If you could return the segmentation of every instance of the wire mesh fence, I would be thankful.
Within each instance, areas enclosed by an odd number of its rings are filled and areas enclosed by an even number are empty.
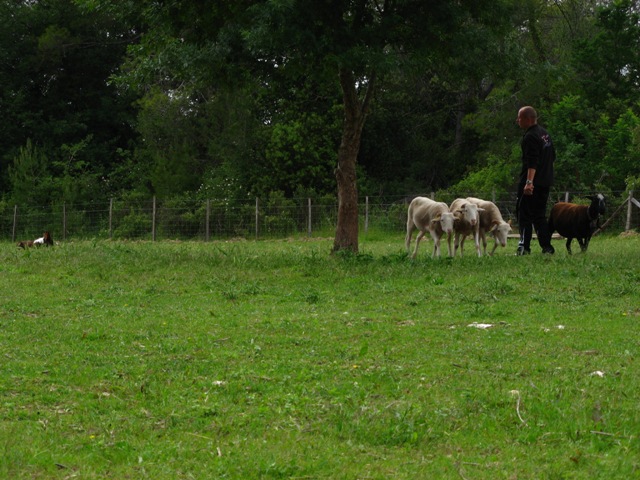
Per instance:
[[[303,198],[263,202],[259,199],[239,204],[213,200],[201,201],[160,201],[154,198],[133,201],[114,200],[87,205],[54,205],[37,207],[5,206],[0,209],[0,241],[16,241],[38,237],[45,231],[50,231],[56,241],[93,238],[102,239],[164,240],[171,239],[208,241],[235,238],[253,239],[284,238],[294,236],[333,236],[336,227],[338,207],[336,202],[319,199]],[[388,197],[362,197],[359,207],[360,231],[366,233],[372,230],[391,233],[402,233],[406,227],[407,205],[417,195]],[[633,197],[624,192],[608,197],[607,230],[613,232],[637,228],[640,223],[640,208],[635,208],[633,202],[638,203]],[[499,208],[505,220],[516,224],[515,212],[516,192],[505,192],[498,197],[495,192],[485,193],[461,192],[443,193],[423,195],[449,204],[457,197],[473,196],[492,200]],[[588,193],[578,192],[553,192],[549,207],[556,201],[580,201]]]

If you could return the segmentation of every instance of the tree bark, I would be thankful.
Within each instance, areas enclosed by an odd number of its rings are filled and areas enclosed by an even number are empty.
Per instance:
[[[356,171],[357,156],[360,144],[357,126],[345,121],[341,143],[338,152],[338,163],[335,173],[337,182],[338,202],[338,214],[336,231],[334,241],[333,252],[344,250],[358,253],[358,236],[359,232],[358,217],[358,197]]]
[[[356,173],[357,158],[361,142],[362,132],[375,81],[375,75],[367,80],[366,93],[363,101],[359,101],[355,77],[351,71],[343,68],[340,72],[340,81],[343,93],[344,107],[344,118],[342,138],[338,153],[338,163],[335,173],[337,182],[338,198],[338,214],[336,232],[332,252],[347,251],[358,253],[358,235],[359,231],[357,178]]]

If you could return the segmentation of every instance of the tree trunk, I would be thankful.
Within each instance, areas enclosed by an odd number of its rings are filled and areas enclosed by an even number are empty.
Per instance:
[[[344,69],[340,69],[340,79],[344,100],[344,120],[342,138],[338,153],[338,163],[335,173],[337,182],[338,198],[338,214],[335,238],[332,252],[347,250],[356,253],[358,252],[358,234],[359,230],[358,221],[358,195],[356,173],[356,167],[362,132],[370,99],[373,91],[375,80],[374,75],[368,81],[364,100],[360,102],[358,96],[355,77],[351,71]]]
[[[358,218],[358,196],[356,176],[356,166],[360,140],[356,125],[348,124],[345,119],[342,138],[338,153],[338,163],[335,173],[337,182],[338,200],[338,211],[337,226],[334,241],[333,252],[347,250],[358,253],[358,235],[359,231]]]

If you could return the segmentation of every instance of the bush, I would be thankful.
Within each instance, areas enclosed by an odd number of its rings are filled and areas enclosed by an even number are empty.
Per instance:
[[[131,207],[128,214],[122,218],[113,232],[114,238],[125,239],[133,239],[146,237],[151,235],[152,227],[152,221],[151,216],[140,212]]]
[[[270,193],[264,210],[265,212],[263,220],[264,232],[266,234],[287,235],[296,232],[298,226],[296,212],[299,207],[294,200],[286,198],[283,192],[279,191],[275,191]]]

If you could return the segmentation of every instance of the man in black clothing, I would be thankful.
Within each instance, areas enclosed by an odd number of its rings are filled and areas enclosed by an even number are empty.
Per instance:
[[[521,142],[522,156],[522,166],[518,190],[516,211],[520,234],[517,255],[525,255],[530,253],[530,245],[534,226],[536,231],[539,243],[544,254],[554,254],[554,249],[551,245],[551,235],[549,231],[547,219],[547,205],[550,189],[554,179],[553,165],[555,160],[555,150],[548,132],[537,123],[537,113],[533,107],[525,106],[519,110],[517,120],[518,124],[525,132]]]

